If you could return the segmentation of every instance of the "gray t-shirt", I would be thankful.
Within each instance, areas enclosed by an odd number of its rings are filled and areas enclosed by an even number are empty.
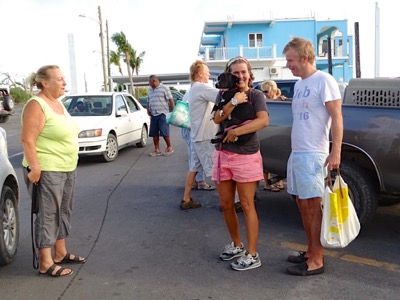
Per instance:
[[[159,86],[154,89],[151,87],[149,87],[148,94],[148,103],[150,112],[152,116],[155,116],[169,113],[169,99],[173,99],[170,89],[166,86],[160,82]]]

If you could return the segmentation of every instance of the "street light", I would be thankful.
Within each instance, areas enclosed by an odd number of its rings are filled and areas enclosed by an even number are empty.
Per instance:
[[[80,17],[87,18],[92,20],[99,24],[100,28],[100,32],[101,48],[102,63],[103,69],[103,76],[104,90],[107,91],[108,91],[107,82],[107,75],[105,59],[104,40],[103,27],[102,25],[101,8],[102,7],[98,6],[99,21],[98,21],[95,19],[85,15],[82,14],[78,16]]]

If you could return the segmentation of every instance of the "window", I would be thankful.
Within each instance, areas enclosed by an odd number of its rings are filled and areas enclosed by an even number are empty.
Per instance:
[[[262,34],[260,33],[256,34],[252,33],[253,34],[249,34],[249,46],[250,48],[255,47],[262,47],[263,44],[262,39]]]
[[[129,107],[131,113],[132,113],[139,110],[138,106],[137,105],[133,99],[129,96],[125,96],[125,99]]]
[[[117,111],[121,111],[122,110],[127,112],[128,113],[124,99],[121,95],[117,95],[115,99],[116,101],[116,105]]]

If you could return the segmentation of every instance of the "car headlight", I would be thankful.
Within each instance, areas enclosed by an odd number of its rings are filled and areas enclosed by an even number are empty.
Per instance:
[[[78,136],[80,138],[84,138],[97,137],[102,135],[102,129],[92,129],[90,130],[85,130],[80,132]]]

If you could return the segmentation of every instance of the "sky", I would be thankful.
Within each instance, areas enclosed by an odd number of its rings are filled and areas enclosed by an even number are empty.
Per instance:
[[[99,38],[98,7],[101,7],[104,31],[106,19],[108,23],[109,38],[116,32],[124,32],[129,42],[138,53],[145,52],[139,75],[189,72],[190,63],[196,60],[204,22],[234,20],[262,20],[292,18],[314,17],[318,20],[335,20],[348,19],[349,34],[354,34],[354,23],[359,22],[360,41],[361,71],[362,77],[370,78],[375,76],[375,8],[377,3],[380,10],[380,61],[379,76],[384,77],[400,77],[399,64],[392,61],[393,52],[399,49],[400,43],[392,24],[396,24],[398,17],[397,0],[365,0],[361,1],[343,0],[328,1],[314,0],[287,0],[277,1],[255,0],[249,2],[236,0],[101,0],[0,0],[0,26],[1,30],[0,53],[0,73],[9,73],[12,77],[20,80],[26,77],[43,65],[58,64],[65,75],[68,84],[71,80],[68,34],[73,35],[75,55],[78,91],[83,92],[86,84],[89,91],[99,91],[103,82],[100,39]],[[111,75],[119,75],[117,68],[112,67]],[[110,49],[116,51],[116,47],[110,40]],[[122,65],[123,74],[127,75],[126,65]],[[78,17],[85,14],[88,18]]]

